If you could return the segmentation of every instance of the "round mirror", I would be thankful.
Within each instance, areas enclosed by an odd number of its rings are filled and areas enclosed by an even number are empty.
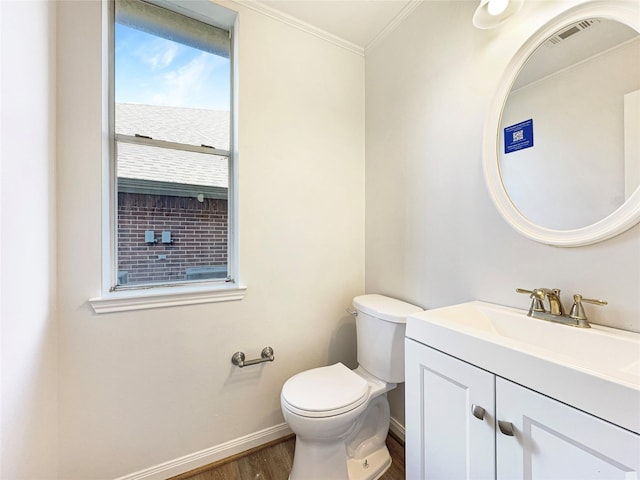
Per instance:
[[[504,74],[485,127],[484,165],[489,191],[500,213],[519,232],[535,241],[558,246],[577,246],[591,244],[618,234],[640,221],[640,18],[640,5],[636,2],[593,2],[568,10],[538,30],[515,55]]]

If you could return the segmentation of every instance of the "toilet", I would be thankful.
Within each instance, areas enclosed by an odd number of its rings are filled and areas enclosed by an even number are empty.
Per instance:
[[[358,368],[351,370],[341,363],[304,371],[295,375],[285,382],[281,394],[281,407],[285,420],[296,436],[295,454],[289,480],[371,480],[379,478],[391,464],[391,458],[385,443],[390,423],[389,406],[386,393],[404,380],[404,342],[406,319],[408,315],[422,311],[419,307],[377,293],[355,297],[353,303],[356,312],[357,350]]]

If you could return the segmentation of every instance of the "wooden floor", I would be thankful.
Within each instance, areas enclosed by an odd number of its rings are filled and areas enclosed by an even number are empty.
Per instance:
[[[196,471],[174,477],[169,480],[287,480],[292,464],[295,445],[295,438],[291,436],[283,441],[253,451],[246,455],[238,455],[226,461],[224,460],[209,467],[204,467]],[[404,446],[394,436],[389,435],[386,442],[392,458],[392,464],[380,480],[404,480],[405,476],[404,465]]]

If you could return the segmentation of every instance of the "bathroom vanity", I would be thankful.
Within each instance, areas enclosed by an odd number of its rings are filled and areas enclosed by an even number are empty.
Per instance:
[[[405,354],[406,478],[411,479],[638,479],[640,470],[640,334],[589,324],[581,306],[582,295],[574,295],[574,308],[565,316],[557,290],[539,289],[527,292],[535,302],[553,299],[549,314],[533,302],[529,314],[566,324],[528,316],[526,311],[476,301],[410,315],[407,321]],[[624,139],[636,139],[640,116],[640,75],[627,69],[637,64],[640,52],[640,2],[594,1],[573,6],[543,25],[521,46],[506,67],[487,116],[483,146],[483,165],[488,191],[499,213],[517,232],[534,241],[558,247],[580,247],[609,239],[640,223],[640,149]],[[610,190],[604,186],[604,178],[617,173]],[[594,100],[608,97],[607,106],[596,107]],[[621,135],[606,135],[609,128]],[[589,303],[606,304],[593,298]],[[631,82],[622,86],[617,79]],[[566,135],[577,130],[581,135]]]
[[[543,479],[636,478],[640,469],[640,334],[597,326],[581,329],[527,317],[526,311],[479,302],[471,302],[410,315],[407,323],[406,358],[406,476],[413,479],[450,478],[488,479],[519,478]]]

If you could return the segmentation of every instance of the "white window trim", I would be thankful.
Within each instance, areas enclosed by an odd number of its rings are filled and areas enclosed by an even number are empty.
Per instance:
[[[246,287],[238,286],[226,288],[200,284],[196,286],[178,285],[174,287],[158,288],[153,288],[146,290],[133,290],[113,292],[91,299],[90,303],[97,314],[147,309],[199,304],[242,300],[246,292]]]
[[[240,283],[238,263],[238,223],[237,219],[238,201],[237,187],[238,183],[237,164],[238,126],[237,111],[238,104],[237,93],[238,80],[236,59],[238,44],[237,40],[238,20],[237,13],[210,2],[195,2],[189,5],[193,9],[187,10],[183,6],[171,0],[144,0],[198,19],[216,19],[211,22],[232,32],[232,86],[231,91],[233,112],[231,130],[233,149],[230,153],[229,170],[229,199],[232,206],[228,213],[229,243],[231,254],[228,260],[229,272],[233,281],[202,282],[155,287],[145,284],[141,288],[110,291],[114,283],[116,246],[113,233],[116,224],[115,211],[115,203],[118,199],[115,195],[114,162],[110,160],[111,150],[110,142],[114,135],[111,122],[114,96],[113,83],[110,78],[113,71],[113,58],[111,50],[113,31],[113,15],[112,2],[103,2],[103,54],[102,58],[103,72],[103,110],[102,155],[103,159],[102,224],[102,291],[100,296],[88,300],[94,311],[98,314],[199,304],[242,300],[248,288]]]

